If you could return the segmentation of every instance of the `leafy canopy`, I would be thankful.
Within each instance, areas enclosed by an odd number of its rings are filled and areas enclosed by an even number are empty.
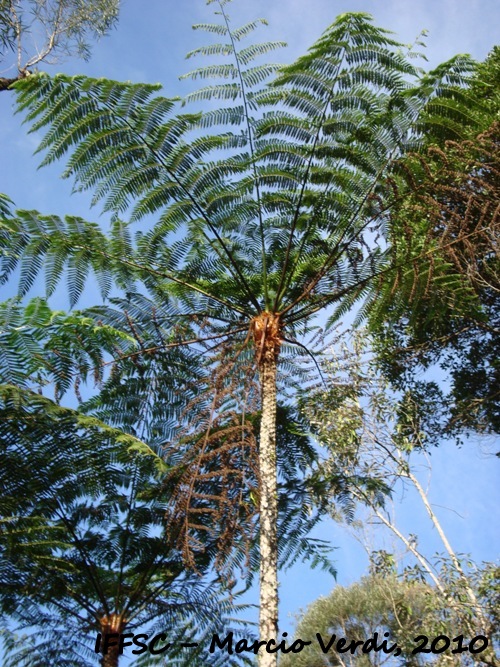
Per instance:
[[[181,428],[173,445],[164,432],[145,421],[145,438],[155,438],[175,463],[180,502],[172,514],[182,518],[182,547],[189,560],[196,552],[211,516],[217,518],[224,553],[237,533],[256,526],[256,515],[247,499],[255,485],[261,491],[259,443],[250,424],[259,407],[258,371],[267,357],[279,358],[280,384],[293,390],[304,377],[292,363],[318,312],[330,307],[331,323],[364,297],[363,318],[377,300],[377,279],[394,268],[389,211],[400,196],[387,179],[399,179],[396,163],[429,131],[456,137],[474,105],[466,90],[474,63],[460,55],[425,75],[412,64],[404,47],[362,13],[341,14],[304,56],[288,67],[260,63],[259,59],[279,46],[277,42],[245,46],[245,40],[262,20],[234,29],[227,11],[228,1],[217,2],[216,22],[197,25],[220,41],[190,53],[213,60],[187,75],[196,80],[217,79],[214,85],[203,85],[181,101],[160,96],[157,86],[78,77],[35,75],[16,83],[18,104],[34,132],[45,132],[39,148],[45,165],[66,157],[65,176],[73,179],[76,189],[90,190],[112,219],[109,231],[78,218],[45,216],[33,211],[4,216],[0,229],[3,281],[20,268],[20,296],[26,295],[43,267],[48,295],[67,272],[71,305],[75,305],[91,272],[97,277],[102,297],[111,303],[87,311],[84,315],[131,334],[139,347],[126,358],[118,352],[107,396],[95,399],[94,407],[112,413],[115,399],[127,430],[134,430],[138,406],[125,396],[131,375],[148,387],[146,415],[157,415],[163,377],[157,372],[173,363],[176,374],[188,354],[192,377],[184,366],[177,376],[172,413]],[[307,492],[294,508],[295,516],[305,516]],[[204,111],[188,111],[201,102]],[[212,479],[217,493],[208,491]]]

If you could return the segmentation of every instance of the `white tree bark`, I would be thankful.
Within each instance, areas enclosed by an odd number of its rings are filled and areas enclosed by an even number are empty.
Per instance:
[[[271,355],[265,355],[260,364],[260,377],[262,396],[262,413],[260,429],[260,449],[259,454],[261,487],[260,488],[260,607],[259,628],[260,640],[277,639],[278,611],[277,543],[277,523],[278,513],[276,447],[276,418],[277,396],[276,382],[277,370],[276,359]],[[259,650],[258,667],[277,667],[277,654],[268,654],[263,646]]]

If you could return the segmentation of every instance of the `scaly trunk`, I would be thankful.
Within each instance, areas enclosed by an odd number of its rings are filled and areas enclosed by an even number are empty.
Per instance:
[[[119,667],[119,658],[118,647],[113,646],[109,648],[107,654],[102,657],[102,661],[101,663],[102,667]]]
[[[278,626],[277,530],[278,504],[277,499],[276,430],[276,359],[264,359],[260,367],[260,376],[262,395],[262,414],[260,430],[260,443],[259,460],[261,485],[260,490],[260,611],[259,628],[260,640],[277,639]],[[262,647],[259,651],[258,667],[275,667],[277,663],[277,654],[268,654]]]
[[[119,660],[118,647],[109,647],[107,654],[102,657],[102,661],[101,663],[102,667],[119,667]]]
[[[279,351],[281,323],[277,315],[266,312],[254,319],[253,330],[260,378],[262,401],[262,411],[260,429],[259,461],[260,483],[260,607],[259,632],[261,641],[276,640],[278,628],[277,524],[278,510],[276,444],[277,380],[277,360]],[[258,667],[277,667],[277,654],[268,654],[263,647],[259,649]]]
[[[104,638],[106,634],[123,633],[125,625],[125,623],[121,616],[116,614],[112,614],[108,617],[103,617],[100,622],[101,628],[101,651],[104,650],[105,645]],[[107,652],[101,658],[101,667],[119,667],[119,658],[120,658],[118,642],[115,637],[116,645],[107,647]]]

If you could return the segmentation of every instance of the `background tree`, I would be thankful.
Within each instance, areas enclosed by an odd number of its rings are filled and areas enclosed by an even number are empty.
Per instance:
[[[0,0],[0,63],[4,72],[13,69],[17,70],[15,76],[7,77],[0,77],[0,90],[6,90],[16,81],[29,75],[41,63],[52,64],[69,55],[75,55],[88,59],[90,55],[90,42],[107,34],[117,21],[119,8],[119,0]],[[9,63],[11,56],[13,62]]]
[[[440,593],[427,583],[406,578],[399,578],[392,572],[384,574],[374,573],[347,587],[338,586],[329,594],[312,603],[299,620],[296,631],[296,636],[312,642],[299,654],[285,656],[280,662],[280,666],[314,667],[358,665],[419,665],[431,662],[437,665],[470,665],[477,659],[481,659],[481,654],[473,655],[466,652],[452,655],[451,651],[459,644],[451,643],[449,651],[430,658],[423,653],[411,654],[417,645],[415,638],[421,634],[431,638],[444,635],[452,639],[458,635],[459,621],[443,602]],[[347,637],[347,645],[352,641],[365,641],[377,632],[379,646],[385,638],[389,647],[397,643],[400,651],[388,655],[383,652],[363,654],[360,646],[353,652],[336,653],[335,644],[340,638]],[[324,645],[328,644],[332,635],[336,635],[333,648],[326,653],[322,651],[315,633],[321,633]],[[467,637],[463,646],[469,645]],[[441,638],[441,647],[445,641]]]
[[[466,138],[458,141],[451,132],[446,142],[432,132],[426,142],[426,150],[409,158],[403,166],[409,188],[408,196],[392,212],[394,229],[393,250],[407,259],[406,266],[387,276],[385,294],[372,314],[372,331],[377,331],[378,349],[387,374],[398,387],[412,391],[415,398],[425,399],[424,383],[414,383],[418,373],[436,364],[448,375],[452,388],[439,398],[449,415],[443,433],[458,435],[467,428],[484,433],[498,433],[500,425],[498,349],[499,315],[499,209],[500,189],[499,116],[500,50],[496,47],[478,69],[471,88],[482,105],[462,128]],[[429,386],[428,400],[434,404],[438,398],[435,386]],[[428,262],[412,263],[423,252],[428,252]]]
[[[482,592],[481,577],[494,576],[495,568],[491,566],[480,568],[457,555],[447,537],[418,473],[423,453],[440,439],[442,431],[441,415],[414,398],[410,392],[396,396],[378,367],[378,361],[369,348],[369,338],[358,331],[353,338],[352,348],[345,347],[339,352],[334,351],[324,365],[326,385],[304,392],[302,398],[303,415],[318,443],[325,448],[327,455],[310,482],[322,493],[330,493],[330,513],[333,518],[354,521],[356,508],[369,507],[370,519],[392,532],[416,562],[414,570],[421,579],[428,582],[453,615],[455,628],[461,628],[472,637],[482,633],[490,638],[490,645],[477,659],[487,664],[498,665],[494,641],[500,629]],[[432,559],[418,547],[418,534],[405,535],[391,515],[387,500],[401,485],[413,487],[443,546],[446,555]]]
[[[109,235],[83,220],[71,227],[57,219],[26,213],[4,223],[5,278],[20,259],[27,289],[44,262],[51,290],[69,262],[72,304],[79,296],[89,269],[95,270],[107,297],[111,283],[127,292],[137,281],[170,310],[171,336],[156,345],[164,351],[192,344],[214,372],[202,430],[193,440],[196,465],[180,468],[190,504],[182,494],[182,515],[202,498],[206,515],[214,512],[202,484],[216,472],[210,467],[224,451],[229,457],[220,470],[231,471],[233,499],[240,497],[249,480],[242,471],[241,445],[248,446],[246,421],[225,423],[224,437],[218,437],[229,387],[242,386],[241,395],[256,396],[256,379],[260,382],[261,410],[257,468],[254,473],[249,452],[243,456],[259,485],[261,612],[261,638],[277,636],[277,527],[276,414],[279,364],[283,381],[295,350],[304,348],[297,338],[307,335],[317,313],[335,305],[337,318],[371,290],[375,278],[387,271],[391,258],[385,233],[388,210],[395,201],[386,184],[395,162],[413,145],[422,129],[418,114],[425,110],[427,123],[432,115],[428,101],[444,99],[436,114],[453,107],[457,115],[473,103],[457,85],[465,84],[474,64],[460,56],[427,75],[422,83],[399,43],[374,26],[367,14],[342,14],[302,59],[280,71],[270,84],[265,83],[277,66],[253,64],[253,60],[278,46],[274,42],[240,48],[240,43],[259,22],[233,29],[226,11],[227,1],[218,3],[219,23],[197,26],[222,37],[225,41],[190,53],[231,59],[192,71],[191,78],[219,77],[225,82],[190,93],[185,102],[217,102],[217,108],[202,113],[174,115],[176,101],[153,95],[158,88],[77,77],[30,77],[18,83],[20,109],[27,110],[34,129],[48,128],[39,150],[49,149],[43,163],[48,163],[71,151],[66,175],[74,176],[79,187],[91,188],[115,218]],[[132,238],[129,224],[152,214],[156,221]],[[186,548],[196,545],[198,526],[192,521],[183,537]],[[261,666],[274,665],[277,656],[261,654]],[[215,454],[206,459],[207,447],[215,442]],[[132,206],[129,223],[118,220]],[[145,346],[140,355],[152,352]]]

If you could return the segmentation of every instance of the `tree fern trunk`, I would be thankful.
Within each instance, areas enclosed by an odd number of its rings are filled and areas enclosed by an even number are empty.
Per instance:
[[[101,663],[102,667],[119,667],[119,658],[118,647],[109,647],[107,654],[102,657]]]
[[[259,454],[261,487],[260,492],[260,613],[259,626],[260,640],[276,639],[278,622],[277,538],[277,518],[278,514],[277,491],[276,442],[276,417],[277,395],[276,383],[277,367],[275,355],[265,355],[260,364],[260,377],[262,396],[262,415],[260,429],[260,449]],[[262,647],[259,651],[258,667],[275,667],[277,663],[277,654],[268,654]]]
[[[102,639],[101,640],[101,650],[105,649],[103,643],[105,634],[122,633],[125,627],[125,623],[120,615],[111,613],[109,616],[102,618],[100,622]],[[119,667],[119,658],[120,658],[118,642],[117,640],[117,645],[107,647],[107,652],[101,657],[101,667]]]

